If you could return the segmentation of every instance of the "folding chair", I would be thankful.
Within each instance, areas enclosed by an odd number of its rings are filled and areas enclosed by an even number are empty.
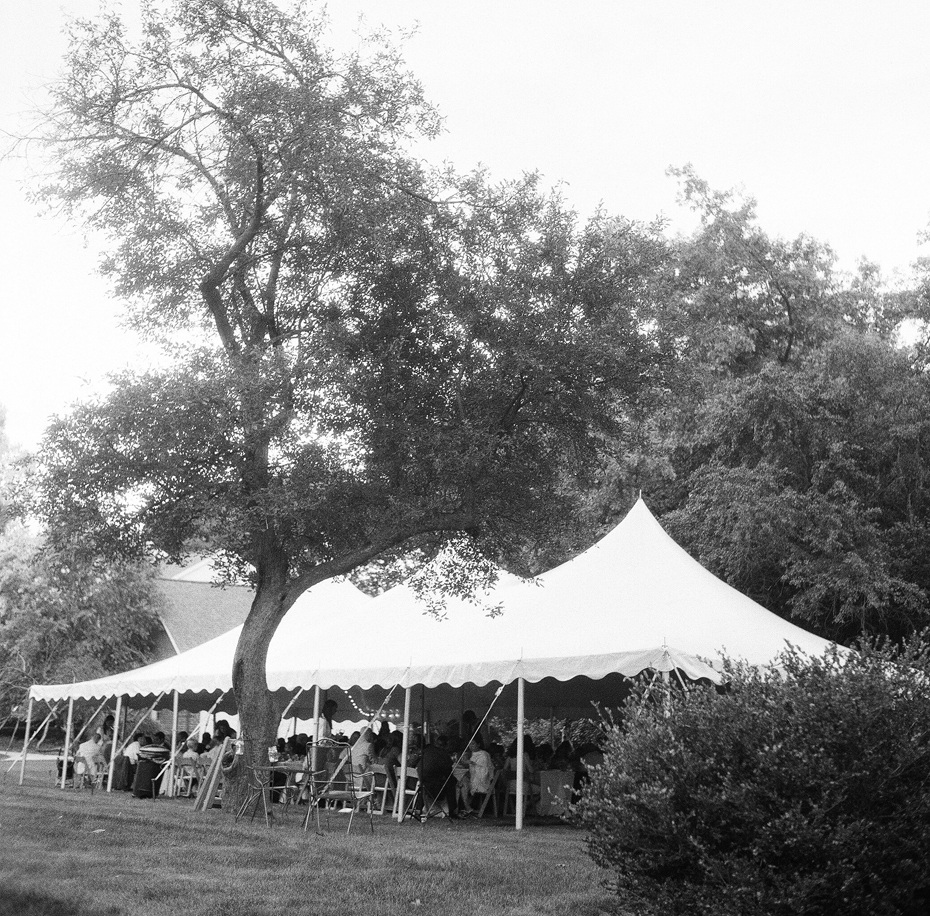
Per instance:
[[[497,786],[501,771],[496,769],[488,790],[485,794],[485,796],[477,815],[478,818],[482,818],[489,802],[493,804],[493,816],[498,818]]]
[[[365,803],[368,809],[371,833],[374,834],[374,775],[373,771],[354,772],[350,761],[345,757],[330,777],[324,781],[316,774],[311,774],[310,778],[314,785],[304,823],[305,832],[315,810],[318,835],[322,835],[320,816],[321,807],[326,807],[328,823],[332,806],[340,803],[350,811],[346,834],[350,833],[355,814]],[[338,781],[340,774],[344,776],[344,787]]]
[[[80,756],[75,756],[73,786],[77,789],[89,789],[91,793],[103,783],[108,771],[108,765],[100,762],[89,761]]]
[[[396,778],[393,772],[383,765],[375,764],[371,767],[374,774],[375,783],[374,788],[374,794],[376,798],[380,795],[381,803],[378,813],[382,815],[387,811],[387,798],[390,793],[393,802],[396,797]]]
[[[195,787],[199,785],[201,781],[201,768],[198,763],[191,761],[177,763],[175,771],[174,796],[190,798],[195,792]]]
[[[515,777],[508,778],[503,810],[503,816],[507,817],[509,813],[516,814],[517,781]],[[531,804],[534,797],[538,798],[540,794],[539,787],[533,784],[528,780],[525,780],[523,787],[523,804],[525,813]],[[508,810],[511,806],[511,800],[513,800],[512,811],[508,812]]]
[[[403,803],[403,818],[410,816],[416,816],[417,806],[422,804],[422,791],[418,774],[414,771],[408,771],[403,792],[398,787],[395,796],[392,814],[396,816]]]

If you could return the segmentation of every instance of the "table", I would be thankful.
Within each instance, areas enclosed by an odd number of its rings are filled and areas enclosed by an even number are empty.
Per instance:
[[[547,770],[540,772],[540,797],[537,807],[537,813],[541,816],[562,816],[568,813],[568,807],[571,801],[574,772],[570,770]]]
[[[266,826],[271,826],[273,811],[269,794],[276,789],[284,793],[284,801],[285,811],[295,795],[299,795],[301,784],[297,779],[298,775],[310,773],[304,762],[298,761],[286,761],[266,766],[253,766],[248,768],[250,781],[246,797],[236,815],[237,822],[251,808],[251,820],[255,817],[260,803],[264,814]],[[273,786],[275,773],[286,773],[285,785],[279,787]]]

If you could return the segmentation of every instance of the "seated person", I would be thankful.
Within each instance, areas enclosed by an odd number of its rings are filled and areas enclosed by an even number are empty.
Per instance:
[[[450,819],[458,817],[457,798],[457,783],[453,775],[453,760],[446,750],[444,739],[436,738],[436,743],[426,745],[419,756],[418,773],[427,801],[431,807],[433,801],[445,801]]]
[[[353,772],[356,776],[361,773],[370,772],[375,759],[374,736],[371,727],[366,727],[352,745],[350,754],[350,758]],[[356,788],[366,791],[371,787],[371,776],[362,782],[356,779]]]
[[[538,798],[540,794],[539,777],[533,766],[531,758],[534,748],[532,740],[529,735],[524,737],[524,750],[522,763],[523,771],[523,789],[524,797],[528,802],[533,798]],[[515,787],[518,769],[517,758],[517,743],[516,738],[508,748],[506,758],[504,762],[504,772],[507,778],[507,791]]]
[[[195,763],[199,762],[199,742],[197,738],[192,736],[187,739],[183,749],[181,757],[184,762],[191,762]]]
[[[103,734],[98,732],[80,744],[75,756],[75,773],[95,775],[106,768],[107,761],[103,753]]]

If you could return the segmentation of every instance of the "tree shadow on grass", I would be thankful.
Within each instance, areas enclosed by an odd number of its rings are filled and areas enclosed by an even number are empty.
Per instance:
[[[98,905],[89,910],[77,901],[56,897],[39,890],[20,889],[0,886],[0,916],[123,916],[124,911],[114,905],[101,909]]]

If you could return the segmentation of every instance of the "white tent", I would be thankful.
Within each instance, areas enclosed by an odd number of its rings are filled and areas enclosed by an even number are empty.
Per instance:
[[[692,678],[720,678],[700,657],[713,664],[721,650],[754,664],[770,663],[789,642],[810,654],[821,654],[829,643],[775,615],[709,573],[668,536],[640,499],[620,524],[587,551],[531,581],[503,574],[493,590],[471,602],[449,599],[444,620],[430,615],[409,586],[401,585],[372,600],[345,581],[325,581],[305,594],[287,614],[270,645],[267,677],[272,690],[292,691],[298,688],[422,686],[508,683],[519,677],[532,683],[550,677],[562,682],[581,675],[596,680],[611,672],[632,675],[646,668],[681,671]],[[166,691],[203,695],[231,690],[231,661],[241,626],[182,655],[136,670],[76,684],[33,686],[30,696],[39,700],[90,699],[121,695],[144,698]]]
[[[640,499],[620,524],[586,552],[529,582],[504,574],[491,593],[474,601],[449,600],[445,620],[430,615],[409,586],[401,585],[372,600],[346,582],[323,582],[304,595],[286,616],[270,645],[267,668],[269,689],[290,693],[300,688],[377,690],[374,702],[395,684],[408,689],[415,685],[443,689],[520,684],[520,712],[524,682],[551,688],[538,704],[553,708],[571,695],[569,682],[589,691],[591,683],[613,676],[633,676],[645,670],[678,671],[693,679],[721,679],[712,666],[721,651],[758,665],[772,662],[789,642],[810,654],[821,655],[829,643],[776,616],[712,575],[673,542]],[[30,698],[50,701],[124,696],[145,700],[171,690],[200,701],[231,689],[232,656],[241,627],[174,658],[134,671],[82,683],[32,687]]]

